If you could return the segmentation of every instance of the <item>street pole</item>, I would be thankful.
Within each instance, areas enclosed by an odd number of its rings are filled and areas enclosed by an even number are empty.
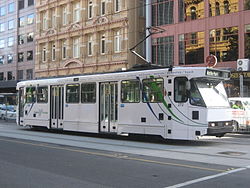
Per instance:
[[[240,97],[244,97],[243,84],[243,75],[240,75],[239,79],[240,77],[239,81],[240,81],[239,85],[240,83]]]
[[[151,28],[152,24],[152,0],[146,0],[146,28],[147,28]],[[152,38],[151,36],[146,39],[146,58],[147,62],[152,62]],[[146,36],[150,35],[150,31],[147,29],[146,32]]]

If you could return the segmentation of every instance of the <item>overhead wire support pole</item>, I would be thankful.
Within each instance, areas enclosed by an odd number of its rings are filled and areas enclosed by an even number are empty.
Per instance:
[[[131,48],[130,49],[131,52],[143,60],[149,64],[151,64],[151,62],[149,61],[141,55],[136,52],[135,49],[137,46],[138,46],[151,36],[151,35],[161,33],[165,31],[166,30],[159,27],[150,27],[148,28],[147,29],[149,34],[143,39],[133,47]]]

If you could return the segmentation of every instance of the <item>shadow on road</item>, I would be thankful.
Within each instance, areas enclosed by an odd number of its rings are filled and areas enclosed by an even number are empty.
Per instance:
[[[192,141],[186,140],[175,140],[165,139],[160,136],[148,135],[133,134],[129,134],[129,136],[122,136],[114,134],[106,134],[88,133],[80,132],[66,131],[54,129],[49,129],[42,127],[31,127],[33,128],[25,127],[18,127],[19,130],[28,131],[44,132],[48,133],[59,134],[76,136],[80,136],[96,138],[101,138],[118,140],[127,141],[133,141],[149,143],[165,144],[169,145],[186,146],[209,146],[218,145],[218,142],[211,142],[211,138],[208,142],[208,140],[196,140]],[[0,124],[3,123],[6,125],[17,126],[15,121],[11,120],[6,121],[2,120],[0,120]]]

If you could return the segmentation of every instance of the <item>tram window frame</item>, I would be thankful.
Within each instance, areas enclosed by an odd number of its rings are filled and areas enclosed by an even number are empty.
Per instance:
[[[121,83],[121,102],[124,103],[140,103],[141,94],[140,93],[140,81],[138,80],[122,80]],[[131,92],[129,93],[128,90],[125,90],[125,87],[123,85],[124,82],[138,82],[138,87],[136,88],[137,87],[132,88],[132,92]],[[134,97],[134,99],[130,100],[126,99],[128,100],[123,99],[125,98],[125,91],[127,91],[127,94],[128,92],[131,97],[132,93]],[[137,95],[138,97],[136,98],[135,96]],[[131,89],[129,90],[131,91]]]
[[[66,87],[66,103],[76,104],[79,103],[80,99],[80,85],[79,83],[77,84],[73,83],[71,84],[67,84]],[[72,86],[77,87],[76,92],[70,92],[68,91],[69,87],[74,87]],[[71,99],[75,99],[76,100],[71,100]],[[68,96],[71,95],[73,96]]]
[[[155,78],[151,78],[143,79],[142,82],[142,101],[145,103],[162,103],[164,99],[164,79],[162,77],[159,77]],[[145,82],[148,81],[155,82],[155,83],[160,79],[161,81],[161,89],[162,99],[158,96],[157,91],[154,91],[152,92],[153,89],[149,87],[149,92],[147,91],[145,92],[146,87],[145,89],[146,84]],[[148,98],[143,97],[145,96],[149,96],[148,99],[149,100],[145,100]],[[151,82],[146,83],[149,84]],[[156,99],[155,97],[156,95]]]
[[[90,83],[82,83],[81,86],[81,103],[96,103],[96,83],[92,83],[94,82]],[[93,90],[85,90],[84,92],[84,87],[85,89],[84,85],[91,85],[95,87],[90,88]]]
[[[38,87],[37,88],[37,103],[48,103],[48,86],[40,86]],[[45,93],[43,92],[44,90],[42,89],[45,89]],[[41,88],[41,93],[40,91]]]
[[[188,80],[188,78],[186,77],[176,77],[174,80],[174,101],[178,103],[183,103],[187,102],[189,97],[188,96],[188,91],[187,84],[186,84]],[[178,89],[179,88],[179,84],[178,84],[178,88],[177,88],[177,83],[180,79],[182,83],[184,80],[185,82],[186,83],[181,85],[184,86],[183,91],[180,90],[182,89]],[[178,93],[183,93],[186,95],[182,95]],[[179,99],[177,98],[182,97]]]
[[[26,87],[25,92],[25,103],[35,103],[36,101],[36,87]],[[31,91],[27,91],[29,90],[32,89],[31,93],[33,94],[27,94]],[[28,95],[31,95],[29,98]]]

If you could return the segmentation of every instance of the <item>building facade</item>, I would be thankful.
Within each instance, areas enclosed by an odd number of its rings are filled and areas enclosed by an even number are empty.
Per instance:
[[[218,62],[215,68],[222,68],[236,70],[237,68],[237,59],[250,59],[250,0],[151,0],[152,6],[152,26],[158,26],[166,31],[152,36],[152,63],[166,66],[170,65],[179,66],[206,66],[206,57],[213,53],[217,58]],[[239,95],[239,80],[233,79],[232,83],[228,85],[230,96],[235,96]],[[244,81],[244,95],[250,96],[250,80],[246,79]]]
[[[38,0],[36,2],[37,15],[36,56],[36,63],[35,67],[36,77],[46,77],[66,75],[112,71],[128,68],[141,61],[128,50],[132,47],[145,36],[145,23],[144,12],[134,7],[142,7],[143,1],[111,0]],[[138,51],[142,52],[141,47]]]
[[[34,0],[2,0],[0,3],[0,93],[6,93],[15,92],[16,85],[17,81],[22,80],[29,79],[33,79],[34,75],[34,67],[35,44],[34,40],[35,26],[35,11]]]

